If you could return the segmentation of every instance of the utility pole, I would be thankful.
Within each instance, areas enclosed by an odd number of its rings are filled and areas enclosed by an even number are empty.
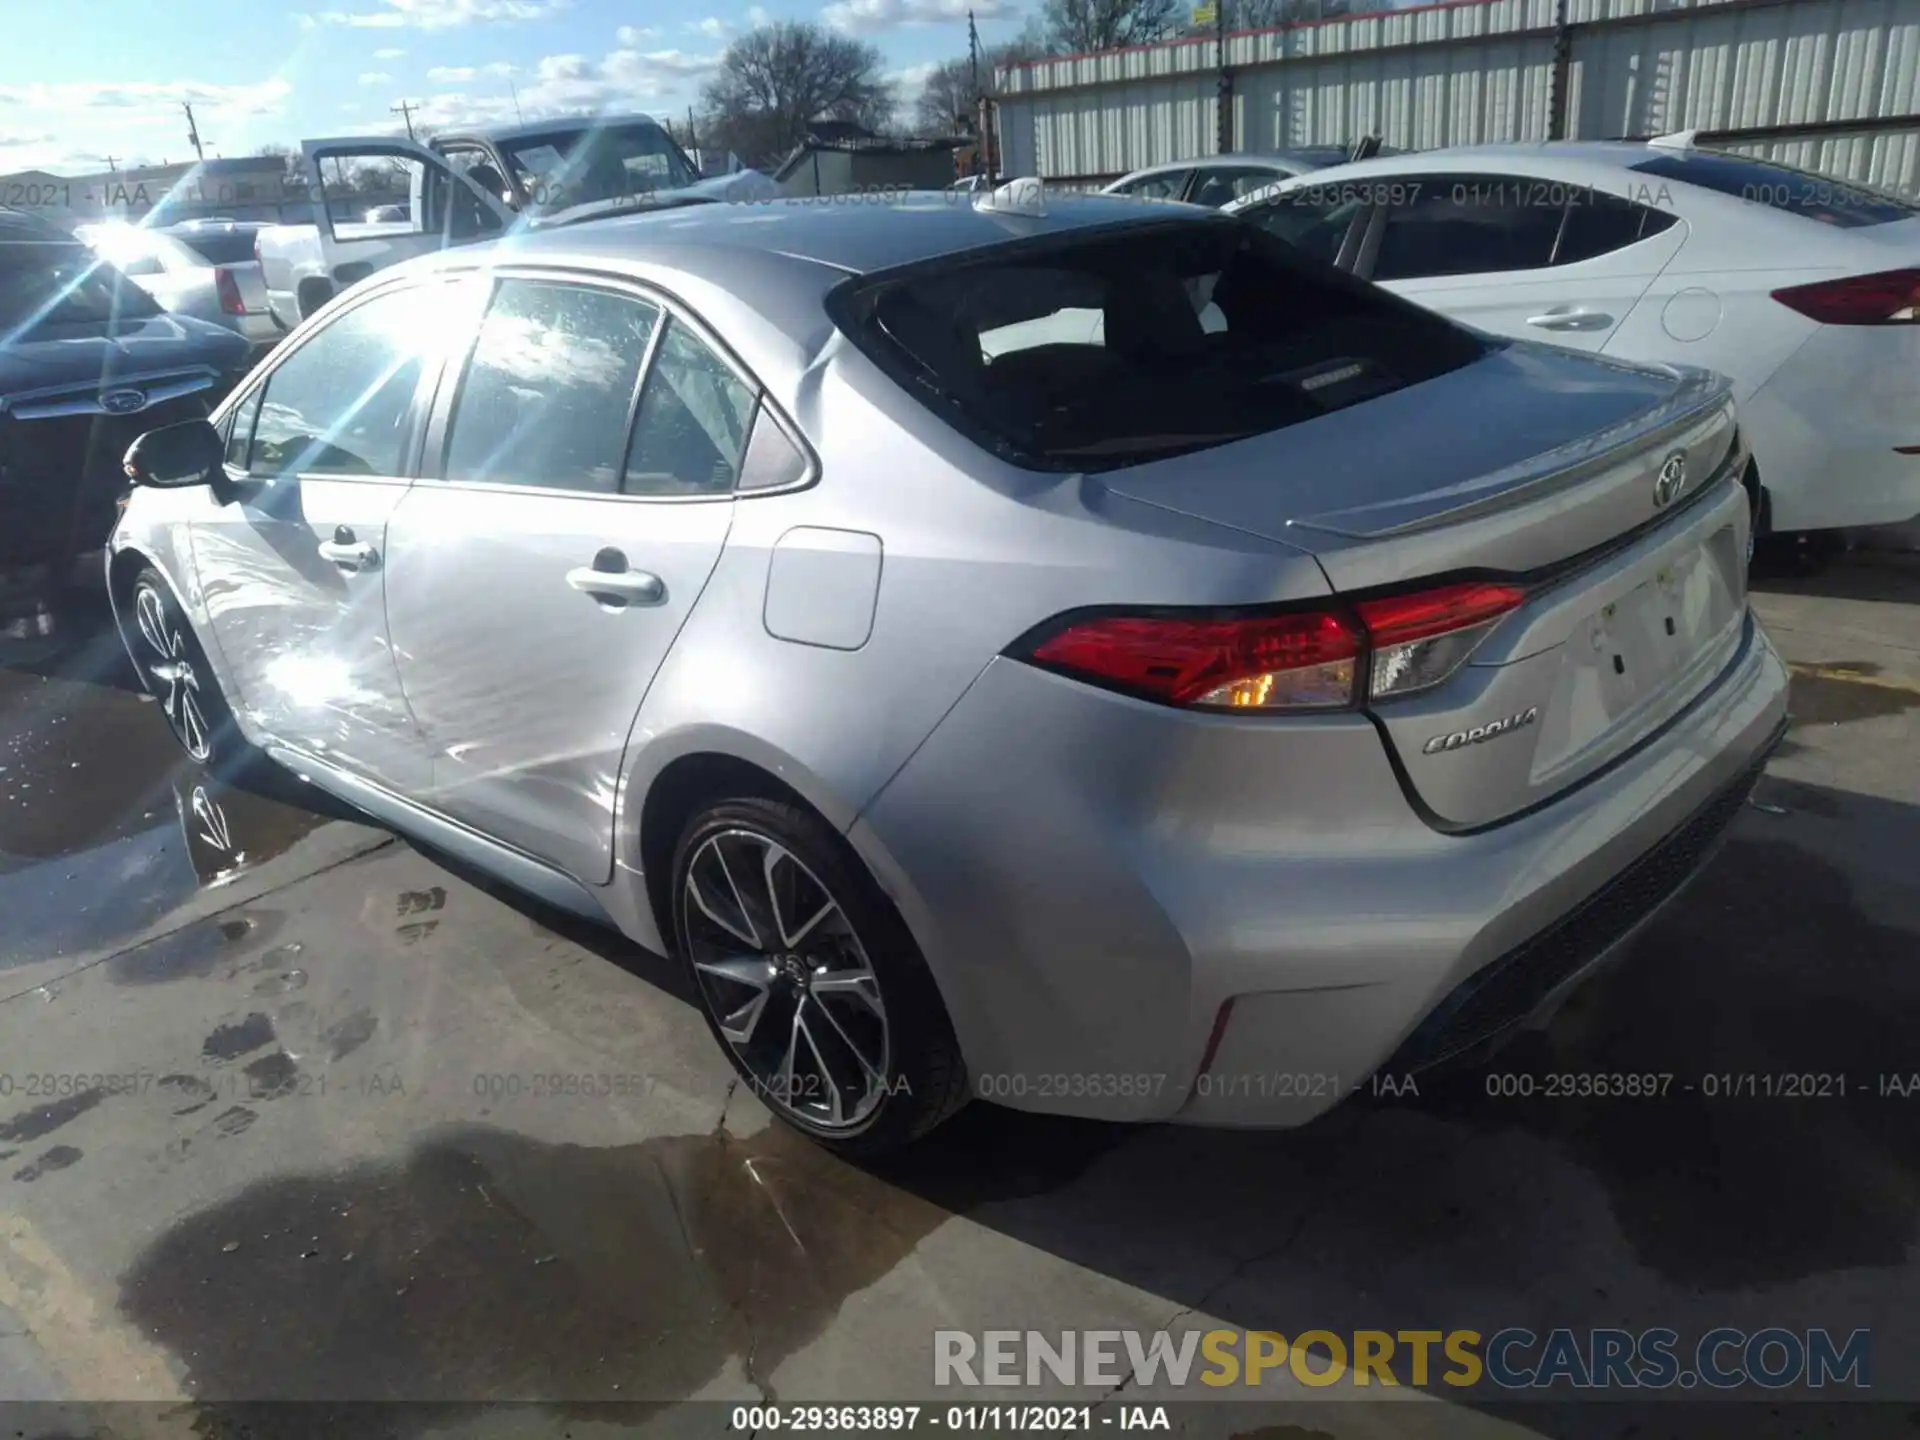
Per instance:
[[[1226,38],[1228,0],[1212,0],[1214,11],[1217,64],[1219,73],[1218,85],[1216,149],[1219,154],[1228,154],[1234,151],[1233,97],[1233,76],[1228,64]]]
[[[109,154],[103,157],[108,166],[109,173],[117,173],[117,168],[116,158]]]
[[[409,142],[415,142],[416,138],[411,117],[412,108],[409,103],[404,100],[397,105],[390,107],[390,113],[402,114],[406,126]]]
[[[524,124],[524,119],[517,96],[517,87],[513,80],[509,77],[509,85],[517,122]]]
[[[980,44],[974,12],[970,7],[968,14],[969,61],[970,71],[970,125],[974,141],[975,159],[974,174],[985,177],[989,185],[996,179],[993,161],[989,102],[984,94],[980,79]]]
[[[189,125],[189,140],[198,158],[204,161],[204,152],[201,139],[196,126],[190,102],[182,102]]]

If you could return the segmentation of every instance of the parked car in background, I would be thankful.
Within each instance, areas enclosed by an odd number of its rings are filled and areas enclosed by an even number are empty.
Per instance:
[[[1684,135],[1643,143],[1551,143],[1426,152],[1326,170],[1237,202],[1229,210],[1405,297],[1486,330],[1633,360],[1697,364],[1730,376],[1755,464],[1751,477],[1762,530],[1793,532],[1898,523],[1920,514],[1920,205],[1870,188],[1748,157],[1695,147]]]
[[[1234,219],[1017,184],[964,203],[937,191],[870,208],[772,202],[751,218],[711,205],[547,230],[417,260],[367,282],[290,338],[211,420],[145,435],[128,458],[140,484],[114,537],[109,584],[128,650],[183,745],[216,764],[256,748],[404,831],[681,959],[715,1036],[747,1084],[804,1133],[841,1150],[883,1150],[928,1131],[970,1095],[1107,1119],[1293,1125],[1329,1108],[1383,1064],[1405,1073],[1479,1052],[1552,1005],[1693,875],[1739,810],[1785,720],[1786,672],[1746,606],[1744,454],[1725,381],[1698,369],[1639,367],[1482,335],[1319,264]],[[1007,344],[1007,328],[1090,307],[1104,313],[1104,344]],[[1324,1077],[1295,1089],[1246,1082],[1277,1074]],[[1193,301],[1204,290],[1223,322],[1207,330]]]
[[[388,264],[439,249],[498,237],[509,229],[550,222],[565,223],[648,206],[772,199],[782,192],[769,177],[753,169],[705,178],[662,125],[646,115],[559,119],[436,137],[424,145],[382,137],[308,141],[302,147],[314,193],[325,195],[343,170],[370,165],[406,171],[410,203],[392,218],[337,222],[326,204],[316,206],[316,224],[271,226],[259,237],[259,254],[273,312],[290,328],[342,289]]]
[[[54,635],[69,582],[83,556],[100,551],[114,523],[116,502],[128,486],[121,462],[128,444],[144,429],[204,414],[248,366],[248,345],[232,330],[162,309],[147,291],[119,274],[72,234],[28,213],[0,208],[0,638],[41,641]]]
[[[388,204],[372,207],[367,211],[364,218],[368,223],[379,223],[404,222],[409,219],[409,206],[398,204]]]
[[[161,227],[159,232],[178,240],[213,265],[236,265],[257,262],[254,247],[259,232],[272,222],[228,220],[194,220]]]
[[[1104,193],[1126,195],[1136,198],[1197,204],[1215,209],[1283,180],[1372,155],[1402,153],[1370,137],[1349,146],[1322,146],[1273,151],[1236,153],[1156,166],[1136,171],[1103,187]]]
[[[114,268],[152,296],[166,310],[219,325],[236,333],[258,351],[275,344],[283,332],[271,315],[259,264],[252,257],[252,231],[236,236],[231,231],[199,230],[184,236],[126,223],[81,226],[75,233]],[[234,257],[215,262],[207,251]]]

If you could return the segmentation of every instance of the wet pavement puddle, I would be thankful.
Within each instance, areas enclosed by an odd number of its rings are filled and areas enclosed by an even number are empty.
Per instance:
[[[225,783],[193,764],[177,747],[160,714],[143,696],[121,687],[0,667],[0,916],[0,970],[104,947],[146,930],[192,896],[280,853],[342,811],[328,804],[306,808],[307,793],[272,776],[242,787]],[[190,928],[115,971],[130,984],[192,971],[238,939],[225,920]]]

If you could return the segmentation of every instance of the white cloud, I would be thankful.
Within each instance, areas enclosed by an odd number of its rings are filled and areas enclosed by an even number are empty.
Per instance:
[[[484,66],[434,67],[427,70],[427,78],[432,82],[445,84],[462,83],[484,76],[502,78],[514,74],[516,67],[506,62],[494,62]]]
[[[550,55],[539,60],[518,86],[518,113],[528,120],[585,114],[617,113],[683,106],[696,83],[718,66],[719,55],[668,49],[647,51],[623,47],[597,60],[581,54]],[[438,128],[478,126],[515,120],[514,99],[501,87],[497,94],[454,90],[437,92],[422,102],[415,116],[416,123]]]
[[[931,77],[940,67],[939,62],[924,62],[887,73],[884,77],[887,82],[897,87],[907,101],[911,102],[926,85]]]
[[[616,33],[616,39],[621,46],[630,48],[658,37],[659,31],[653,27],[621,26]]]
[[[387,83],[392,79],[391,75],[385,72],[362,72],[358,77],[358,83],[363,86],[379,85]]]
[[[400,48],[388,47],[377,49],[373,53],[373,59],[383,61],[389,61],[403,57],[407,52]]]
[[[696,22],[687,22],[683,28],[689,31],[698,33],[710,40],[719,41],[725,39],[732,29],[731,23],[719,17],[708,17]]]
[[[254,83],[59,82],[0,85],[0,108],[6,116],[7,134],[0,137],[0,173],[29,169],[84,171],[102,168],[106,154],[123,166],[191,157],[180,102],[193,103],[198,127],[210,154],[245,155],[266,142],[281,139],[275,119],[284,110],[291,88],[285,79],[276,78]]]
[[[769,11],[758,5],[748,7],[746,14],[747,23],[750,28],[758,28],[772,23],[773,18]]]
[[[437,30],[484,22],[521,21],[545,18],[571,7],[572,0],[378,0],[384,8],[361,11],[328,10],[316,16],[320,23],[360,28],[407,28]]]
[[[903,26],[965,22],[970,11],[979,19],[1005,18],[1013,13],[1013,6],[1006,0],[836,0],[823,8],[822,15],[829,24],[845,32],[857,34],[875,33]]]

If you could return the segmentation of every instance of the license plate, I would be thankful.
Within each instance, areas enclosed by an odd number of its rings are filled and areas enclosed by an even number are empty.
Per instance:
[[[1589,671],[1606,710],[1617,716],[1656,691],[1691,662],[1722,628],[1731,612],[1725,586],[1705,550],[1697,549],[1664,562],[1652,577],[1590,617],[1585,630],[1583,668]]]

